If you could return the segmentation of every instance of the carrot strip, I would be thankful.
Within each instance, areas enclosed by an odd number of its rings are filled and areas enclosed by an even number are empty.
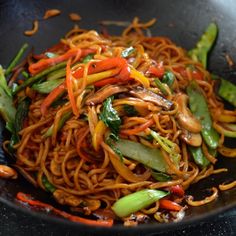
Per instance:
[[[160,205],[159,206],[160,208],[172,211],[180,211],[182,208],[182,206],[181,206],[175,202],[172,201],[167,199],[162,199],[160,200],[159,201]]]
[[[134,135],[139,133],[143,131],[149,127],[154,123],[153,119],[152,119],[150,120],[149,120],[145,123],[135,128],[131,129],[129,129],[121,130],[120,133],[124,135]]]
[[[79,114],[78,107],[77,109],[76,103],[73,92],[73,83],[72,79],[73,79],[71,72],[71,59],[69,59],[67,63],[66,70],[66,83],[69,99],[71,104],[72,110],[75,116],[78,116]]]
[[[33,200],[31,196],[31,195],[20,192],[18,192],[16,198],[22,202],[27,203],[32,206],[43,208],[48,211],[49,210],[50,210],[58,215],[59,215],[71,221],[76,222],[77,222],[89,225],[98,226],[110,227],[113,225],[113,221],[112,219],[102,220],[93,220],[87,219],[77,216],[75,216],[60,210],[56,208],[49,204],[44,203],[37,200]]]
[[[84,56],[90,53],[95,52],[95,50],[89,49],[82,50],[77,48],[76,49],[72,49],[68,50],[65,54],[57,56],[57,57],[45,59],[42,59],[35,63],[30,65],[29,68],[29,72],[33,75],[34,75],[47,68],[56,64],[67,60],[70,58],[75,57],[79,60],[81,56]]]
[[[41,105],[40,109],[43,116],[46,115],[48,109],[51,104],[65,91],[65,83],[64,83],[60,85],[53,90],[51,92],[44,100]]]
[[[115,84],[119,82],[120,80],[116,78],[112,77],[112,78],[103,79],[103,80],[96,82],[93,84],[97,87],[102,87],[108,84]]]

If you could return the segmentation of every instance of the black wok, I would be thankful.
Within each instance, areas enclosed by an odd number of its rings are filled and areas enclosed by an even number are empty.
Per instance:
[[[210,70],[223,77],[232,81],[236,78],[236,71],[235,67],[229,68],[225,58],[225,53],[228,53],[236,62],[236,16],[235,12],[236,6],[236,1],[232,0],[211,0],[207,1],[201,0],[196,1],[172,0],[161,1],[157,0],[102,0],[98,1],[84,0],[57,0],[45,1],[10,0],[6,1],[0,0],[0,62],[4,67],[24,42],[28,42],[30,45],[35,47],[36,52],[49,47],[54,44],[68,31],[73,27],[73,23],[68,19],[68,13],[75,12],[79,13],[82,17],[81,26],[88,29],[99,29],[98,22],[102,20],[113,20],[130,21],[134,16],[139,16],[141,20],[146,21],[154,17],[157,17],[157,23],[152,29],[153,35],[160,35],[169,37],[177,44],[187,49],[192,48],[195,44],[202,32],[211,21],[216,21],[220,30],[218,39],[214,49],[211,54],[209,66]],[[47,194],[38,189],[36,189],[26,182],[22,177],[15,181],[8,181],[0,179],[0,201],[18,210],[56,224],[64,225],[70,228],[76,228],[78,233],[96,232],[96,234],[107,235],[121,234],[130,235],[159,232],[166,229],[170,230],[184,225],[197,223],[195,222],[219,213],[236,206],[236,189],[221,193],[216,201],[207,205],[200,207],[188,209],[186,216],[182,222],[177,223],[144,225],[134,228],[125,228],[121,225],[115,226],[110,229],[97,229],[96,231],[92,228],[87,226],[74,223],[38,212],[23,208],[14,199],[17,192],[20,191],[31,193],[36,198],[47,202],[51,201]],[[225,167],[229,169],[229,173],[218,174],[196,184],[190,188],[189,192],[195,196],[201,198],[208,194],[207,189],[224,181],[236,179],[236,160],[218,157],[217,167]],[[28,38],[23,35],[23,31],[31,28],[33,19],[41,19],[46,9],[52,8],[57,8],[62,10],[62,14],[47,21],[41,21],[38,33],[32,37]],[[113,27],[108,29],[110,33],[119,33],[122,29]],[[4,132],[4,126],[1,122],[0,127],[1,132],[0,139],[3,140]],[[235,141],[229,140],[228,144],[235,147]],[[2,160],[6,159],[2,150],[0,154]]]

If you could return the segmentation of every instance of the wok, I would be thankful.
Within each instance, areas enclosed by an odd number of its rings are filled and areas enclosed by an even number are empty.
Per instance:
[[[187,1],[181,0],[177,1],[171,0],[160,1],[156,0],[101,0],[97,1],[85,0],[54,0],[48,1],[44,0],[32,1],[23,0],[19,1],[15,0],[10,0],[6,1],[0,0],[0,62],[3,66],[7,65],[12,57],[24,42],[28,42],[30,45],[35,47],[36,52],[49,47],[56,43],[63,35],[73,27],[74,23],[69,20],[68,14],[75,11],[81,15],[82,21],[78,24],[83,28],[100,30],[98,22],[102,20],[110,20],[131,21],[135,16],[139,16],[142,21],[146,21],[154,17],[157,17],[157,22],[151,30],[153,35],[160,35],[168,37],[178,45],[188,49],[193,47],[208,24],[213,21],[217,22],[220,30],[216,45],[210,56],[209,69],[215,73],[223,77],[232,81],[236,76],[236,72],[235,67],[229,67],[225,59],[225,53],[229,53],[235,62],[236,60],[236,33],[235,29],[236,21],[236,16],[234,10],[236,7],[236,1],[232,0]],[[36,212],[21,206],[14,199],[17,192],[20,191],[30,193],[36,198],[46,202],[51,202],[56,205],[49,197],[47,193],[33,187],[20,177],[17,181],[12,181],[0,179],[0,201],[14,208],[18,211],[23,211],[30,215],[37,217],[58,225],[63,225],[69,228],[73,228],[82,233],[108,235],[123,234],[127,235],[144,234],[166,230],[175,229],[184,225],[194,224],[198,221],[219,213],[236,206],[236,189],[221,193],[217,200],[204,206],[195,208],[189,208],[183,221],[178,223],[141,225],[133,228],[126,228],[120,225],[115,226],[110,229],[97,228],[96,231],[92,228],[85,225],[77,224],[45,214],[41,212]],[[224,181],[236,179],[236,160],[223,158],[219,156],[216,167],[225,167],[229,169],[229,173],[218,174],[196,184],[189,189],[189,192],[199,199],[208,194],[207,189]],[[27,37],[23,35],[24,31],[31,28],[33,19],[41,19],[46,9],[56,8],[62,10],[62,14],[58,17],[52,18],[46,21],[40,21],[39,30],[37,34],[32,37]],[[114,33],[119,34],[122,29],[117,27],[109,28],[109,33]],[[4,124],[1,122],[0,127],[1,133],[0,137],[1,143],[4,137]],[[228,145],[235,146],[235,141],[228,140]],[[4,162],[5,156],[1,149],[0,156]]]

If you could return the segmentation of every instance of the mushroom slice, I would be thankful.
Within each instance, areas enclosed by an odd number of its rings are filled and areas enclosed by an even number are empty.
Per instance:
[[[122,86],[116,85],[106,85],[95,93],[87,98],[85,102],[86,105],[95,105],[103,102],[106,98],[110,96],[118,93],[127,92],[128,90],[128,89]]]
[[[175,96],[175,100],[178,105],[177,121],[181,127],[193,133],[199,133],[201,130],[202,129],[200,121],[193,115],[187,106],[188,100],[188,96],[185,94],[180,93]]]
[[[131,90],[130,93],[131,94],[136,97],[148,102],[151,102],[168,110],[172,107],[173,103],[170,101],[155,93],[147,89],[140,87],[136,87]]]
[[[183,131],[181,135],[180,134],[181,139],[185,141],[188,144],[195,147],[201,146],[202,142],[202,138],[200,134],[201,133],[192,133],[186,130],[181,130]]]

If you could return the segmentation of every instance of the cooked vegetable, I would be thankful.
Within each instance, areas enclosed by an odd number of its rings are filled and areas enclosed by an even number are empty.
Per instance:
[[[43,77],[53,71],[55,71],[66,66],[66,62],[61,62],[63,63],[60,63],[54,66],[52,66],[44,70],[36,75],[31,77],[26,80],[20,85],[17,87],[13,93],[14,96],[16,94],[23,89],[28,86],[30,86],[35,83],[42,79]]]
[[[95,54],[89,54],[83,58],[82,63],[87,63],[93,59],[94,55]]]
[[[230,103],[234,106],[236,107],[236,86],[232,83],[223,79],[221,79],[220,87],[219,88],[218,92],[219,96],[220,96],[224,99]]]
[[[195,162],[195,163],[203,168],[209,165],[210,162],[209,161],[204,155],[202,151],[201,147],[194,147],[190,146],[188,147],[192,155]]]
[[[155,148],[151,148],[144,145],[140,143],[124,139],[120,139],[113,145],[119,149],[122,154],[122,155],[137,161],[155,170],[163,172],[166,172],[167,168],[167,164],[165,162],[159,149]]]
[[[26,42],[20,49],[13,60],[11,62],[7,68],[5,72],[5,76],[8,76],[12,71],[12,70],[18,63],[21,59],[23,55],[27,49],[28,48],[28,44]]]
[[[201,37],[195,48],[189,51],[189,55],[193,60],[197,62],[201,62],[205,69],[207,66],[207,55],[210,50],[212,47],[216,39],[218,31],[217,26],[215,23],[210,23],[205,32]]]
[[[58,131],[62,128],[65,122],[71,117],[72,113],[73,112],[65,112],[67,113],[63,114],[59,122],[58,127]],[[43,136],[45,138],[52,136],[54,125],[53,123]]]
[[[180,211],[182,208],[182,206],[181,206],[177,203],[173,201],[166,199],[161,199],[160,202],[160,206],[158,206],[162,209],[164,209],[172,211]]]
[[[138,111],[134,108],[136,107],[127,104],[126,103],[123,107],[124,110],[128,117],[129,116],[137,116],[138,115]]]
[[[227,123],[221,124],[214,123],[214,127],[219,133],[223,133],[225,135],[223,136],[234,138],[236,138],[236,124],[231,124]]]
[[[66,74],[66,72],[65,68],[60,68],[62,69],[59,69],[49,73],[47,76],[47,80],[55,80],[57,79],[64,78]]]
[[[7,95],[11,97],[12,96],[11,89],[8,87],[6,79],[4,75],[4,72],[2,67],[0,64],[0,85]]]
[[[172,180],[172,177],[171,176],[167,174],[162,172],[152,171],[152,177],[158,181],[160,182],[164,182]]]
[[[6,93],[0,85],[0,111],[1,115],[6,122],[11,123],[13,124],[15,119],[16,110],[13,104],[13,102],[12,97],[11,97],[7,94]]]
[[[95,105],[99,103],[101,103],[107,98],[118,93],[127,92],[128,90],[128,89],[122,86],[116,85],[107,85],[97,91],[96,93],[86,98],[86,105]]]
[[[162,198],[168,195],[170,193],[164,191],[148,189],[145,189],[140,191],[133,193],[121,198],[117,201],[115,203],[112,207],[112,209],[115,213],[118,216],[122,218],[122,217],[126,217],[133,213],[145,208]]]
[[[115,97],[108,97],[104,102],[102,111],[100,115],[100,119],[105,123],[107,127],[109,127],[112,133],[117,140],[118,138],[118,134],[121,123],[121,120],[117,112],[112,106],[112,102],[114,98]]]
[[[162,83],[159,79],[155,79],[155,83],[162,93],[167,96],[169,94],[167,88],[166,88],[164,83]]]
[[[168,84],[167,85],[171,88],[174,83],[175,79],[175,75],[170,71],[166,71],[164,75],[163,74],[162,83]]]
[[[51,92],[51,91],[57,87],[65,81],[65,79],[56,79],[52,80],[48,80],[44,82],[40,83],[33,84],[32,89],[38,91],[40,93],[46,94]]]
[[[51,184],[48,180],[46,176],[43,176],[42,178],[42,182],[44,186],[47,191],[52,193],[56,190],[55,186]]]
[[[125,49],[121,52],[121,57],[126,58],[132,54],[135,50],[132,46],[130,47],[129,47]]]
[[[202,126],[202,128],[201,133],[203,138],[206,143],[210,148],[214,149],[218,146],[219,136],[219,135],[213,127],[212,125],[212,121],[210,113],[208,109],[208,106],[204,96],[201,90],[196,83],[196,82],[192,81],[187,88],[187,92],[189,97],[189,102],[190,108],[192,112],[200,122]]]
[[[157,94],[151,91],[141,87],[136,87],[131,90],[130,93],[131,94],[136,97],[148,102],[151,102],[168,110],[172,107],[173,103],[172,102]]]

